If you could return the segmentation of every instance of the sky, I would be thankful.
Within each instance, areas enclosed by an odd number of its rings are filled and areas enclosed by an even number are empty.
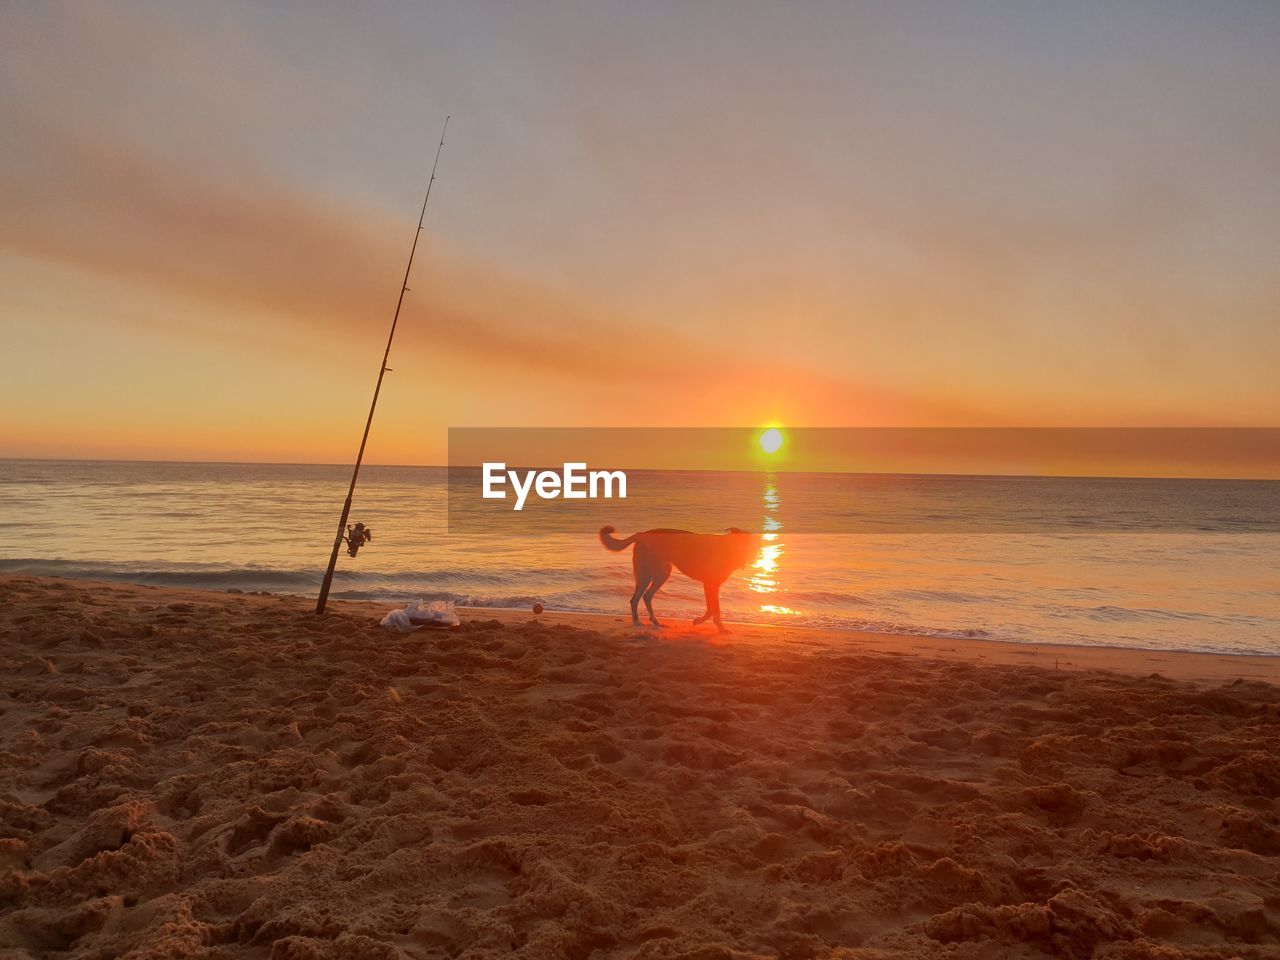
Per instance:
[[[0,6],[0,324],[0,456],[345,462],[355,453],[440,130],[452,117],[366,460],[371,463],[443,463],[449,427],[1040,426],[1277,426],[1280,388],[1280,5],[1262,2],[892,3],[222,3],[20,3]]]

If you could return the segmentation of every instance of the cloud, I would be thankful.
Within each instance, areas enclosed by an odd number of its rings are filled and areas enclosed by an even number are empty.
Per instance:
[[[375,208],[347,205],[249,174],[203,178],[109,139],[32,123],[24,136],[24,156],[0,169],[0,189],[15,200],[0,223],[0,250],[107,276],[199,302],[226,317],[225,340],[246,337],[265,315],[302,332],[338,337],[366,346],[384,332],[407,247],[406,220]],[[744,408],[782,404],[805,416],[836,416],[843,421],[895,410],[894,418],[943,407],[869,384],[858,385],[799,366],[746,353],[731,335],[695,337],[680,331],[677,323],[628,313],[616,304],[593,303],[454,250],[426,232],[403,315],[406,348],[441,361],[452,357],[578,397],[612,397],[615,402],[583,413],[631,416],[626,390],[658,384],[670,393],[675,418],[712,417],[715,422],[733,422]],[[174,323],[167,313],[140,322]],[[647,416],[667,417],[667,401]]]
[[[220,182],[188,176],[180,167],[152,160],[120,143],[44,128],[25,137],[26,163],[0,168],[0,189],[14,199],[0,223],[0,249],[24,257],[53,262],[176,293],[224,308],[229,327],[235,328],[241,315],[268,313],[286,323],[324,333],[360,337],[387,320],[412,234],[412,222],[373,208],[345,205],[280,184],[248,178]],[[616,310],[587,304],[449,248],[428,230],[421,241],[406,311],[431,318],[435,345],[463,353],[512,356],[556,374],[595,377],[612,355],[621,319]],[[697,362],[698,348],[668,331],[667,342]]]

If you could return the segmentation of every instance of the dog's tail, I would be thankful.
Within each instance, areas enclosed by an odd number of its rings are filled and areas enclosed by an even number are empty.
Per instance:
[[[624,539],[619,539],[613,536],[615,528],[612,526],[604,526],[599,533],[600,540],[606,549],[613,551],[621,551],[625,549],[635,541],[638,534]]]

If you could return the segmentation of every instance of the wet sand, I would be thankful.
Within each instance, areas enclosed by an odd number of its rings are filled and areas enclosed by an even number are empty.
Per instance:
[[[1261,958],[1278,956],[1280,936],[1280,664],[1277,660],[748,627],[720,639],[707,628],[639,631],[620,618],[464,610],[461,629],[396,636],[375,626],[388,604],[337,603],[324,619],[303,599],[3,576],[0,592],[0,957],[223,958],[639,957]]]

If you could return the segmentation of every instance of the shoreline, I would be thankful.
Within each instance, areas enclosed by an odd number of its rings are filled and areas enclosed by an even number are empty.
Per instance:
[[[847,652],[882,653],[967,662],[1083,670],[1110,670],[1144,676],[1155,672],[1172,679],[1199,680],[1248,679],[1280,684],[1280,655],[1241,654],[1002,640],[861,631],[847,628],[728,622],[732,632],[719,637],[707,627],[675,626],[664,623],[662,630],[633,626],[627,617],[595,613],[545,611],[540,615],[514,608],[457,607],[460,617],[465,612],[497,620],[509,626],[535,621],[624,634],[650,634],[660,639],[699,638],[718,645],[740,642],[801,644],[835,653]],[[380,601],[340,601],[357,606],[372,606],[387,611]]]
[[[792,626],[824,632],[886,634],[945,640],[989,640],[1038,646],[1097,647],[1244,657],[1280,656],[1280,608],[1267,577],[1275,553],[1265,536],[1202,539],[1116,537],[1096,542],[1087,536],[1058,545],[1054,538],[1015,538],[1006,546],[977,536],[945,547],[947,541],[905,537],[865,544],[828,537],[788,544],[785,561],[756,559],[774,567],[766,585],[753,564],[725,585],[721,603],[727,616],[759,627]],[[485,547],[485,538],[390,542],[379,533],[382,552],[337,571],[332,597],[396,605],[421,597],[519,610],[538,600],[557,610],[613,616],[627,613],[629,555],[613,558],[594,542],[524,542],[513,556]],[[231,558],[203,549],[192,551],[190,562],[177,562],[184,538],[162,511],[154,518],[141,511],[141,500],[116,515],[147,534],[125,550],[68,544],[55,535],[42,549],[14,541],[0,573],[214,591],[238,590],[316,597],[323,567],[297,561],[308,556],[287,530],[303,520],[302,514],[260,531],[270,548]],[[658,597],[658,613],[690,619],[703,611],[700,585],[678,575]],[[272,508],[249,473],[242,494],[258,513]],[[235,537],[230,512],[219,509],[209,520],[217,536]],[[379,515],[410,509],[386,491],[379,492]],[[116,509],[91,490],[85,492],[100,511]],[[149,555],[152,539],[161,560]],[[62,559],[33,559],[32,552]],[[387,519],[393,531],[406,524]]]
[[[601,613],[546,610],[539,616],[524,608],[457,606],[459,617],[497,621],[509,627],[533,622],[599,631],[611,636],[646,636],[668,641],[700,641],[715,646],[739,643],[797,645],[830,653],[868,653],[983,664],[1035,666],[1050,669],[1115,671],[1138,676],[1157,674],[1171,679],[1208,681],[1253,680],[1280,685],[1280,655],[1242,654],[952,637],[862,631],[848,628],[729,622],[731,633],[718,636],[710,625],[694,627],[682,621],[665,620],[662,629],[632,626],[629,617]],[[314,605],[314,598],[299,594],[250,592],[141,584],[126,581],[37,576],[17,573],[0,573],[0,585],[21,581],[57,583],[85,590],[115,589],[144,590],[159,598],[212,602],[229,599],[286,603],[304,612]],[[404,604],[383,600],[347,600],[330,598],[329,609],[372,618],[374,625],[388,612]]]

